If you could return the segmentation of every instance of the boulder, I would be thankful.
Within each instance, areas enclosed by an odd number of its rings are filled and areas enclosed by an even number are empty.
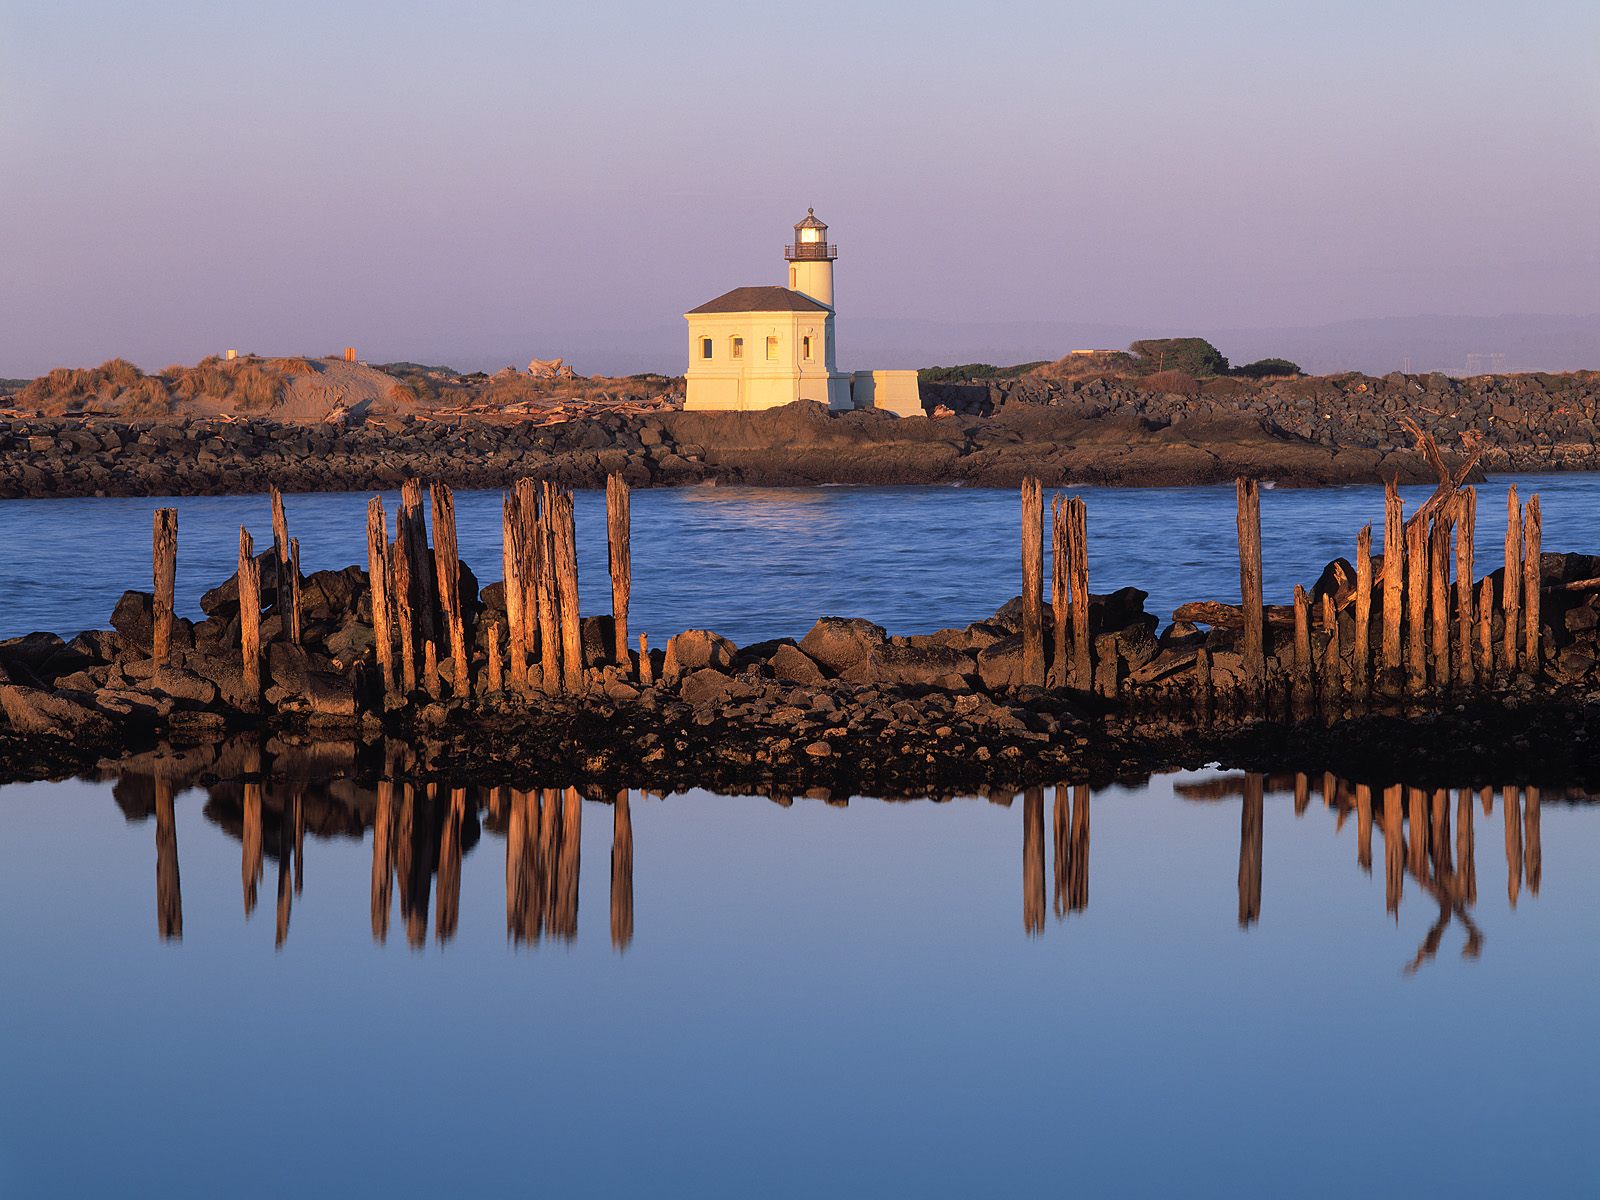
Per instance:
[[[977,659],[978,672],[984,687],[991,691],[1008,689],[1019,685],[1022,681],[1022,663],[1023,657],[1022,638],[1020,634],[1014,634],[985,647],[978,652]]]
[[[883,626],[858,618],[822,617],[800,642],[799,648],[816,663],[833,675],[840,675],[870,657],[888,642]]]
[[[208,706],[214,703],[219,692],[215,684],[186,669],[170,666],[159,667],[150,677],[146,687],[155,692],[200,707]]]
[[[696,708],[719,707],[729,702],[731,692],[731,681],[727,676],[712,668],[703,668],[685,675],[679,688],[679,692],[684,701]]]
[[[82,698],[14,684],[0,684],[0,711],[13,731],[22,734],[41,734],[65,738],[102,738],[110,735],[113,726],[106,717]]]
[[[778,646],[767,660],[776,679],[786,682],[805,684],[814,684],[822,682],[824,678],[822,670],[806,653],[791,643],[785,643]]]
[[[675,678],[706,668],[725,672],[733,667],[737,649],[731,641],[713,632],[705,630],[688,630],[669,639],[664,671],[667,676]]]
[[[580,622],[582,654],[585,666],[601,666],[612,663],[614,658],[615,622],[613,616],[605,614],[582,618]]]
[[[844,672],[841,677],[851,683],[898,685],[955,687],[963,686],[964,678],[977,672],[976,656],[949,647],[898,645],[890,643],[880,647],[870,656]]]
[[[122,640],[124,646],[147,655],[151,654],[153,641],[153,593],[129,590],[123,593],[114,607],[110,619],[110,624]]]

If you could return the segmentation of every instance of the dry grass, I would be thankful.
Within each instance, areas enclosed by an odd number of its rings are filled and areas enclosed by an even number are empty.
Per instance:
[[[290,377],[319,373],[321,367],[307,360],[239,358],[230,361],[212,355],[194,366],[172,365],[150,376],[128,361],[117,358],[90,369],[59,368],[28,384],[16,396],[15,403],[52,415],[85,412],[107,412],[130,416],[157,416],[172,413],[182,404],[203,401],[227,411],[263,413],[284,402]]]

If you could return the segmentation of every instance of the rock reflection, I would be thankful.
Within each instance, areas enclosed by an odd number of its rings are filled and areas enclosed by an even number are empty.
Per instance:
[[[239,842],[244,912],[248,920],[256,906],[267,859],[276,860],[274,943],[287,945],[295,903],[304,886],[307,838],[364,840],[370,831],[370,928],[375,943],[386,944],[396,904],[411,947],[424,947],[430,927],[440,946],[457,936],[461,924],[464,863],[486,831],[503,836],[506,938],[515,947],[578,938],[583,815],[586,804],[610,804],[609,933],[613,948],[627,951],[635,935],[633,810],[629,791],[587,795],[577,790],[456,787],[384,777],[365,784],[329,768],[327,757],[301,764],[273,746],[268,772],[259,746],[228,749],[226,759],[185,760],[180,752],[132,762],[118,772],[112,795],[129,819],[155,819],[157,933],[162,940],[181,940],[184,933],[175,796],[188,786],[205,785],[204,817]],[[1326,773],[1318,776],[1242,773],[1174,781],[1174,794],[1187,801],[1240,801],[1237,884],[1237,924],[1247,929],[1262,921],[1264,834],[1269,800],[1290,796],[1298,819],[1319,808],[1332,814],[1336,836],[1354,816],[1356,869],[1370,876],[1381,838],[1385,906],[1397,919],[1408,885],[1436,912],[1405,970],[1414,973],[1437,955],[1453,925],[1460,928],[1462,955],[1476,958],[1485,941],[1472,913],[1478,902],[1477,810],[1492,816],[1495,789],[1454,790],[1351,782]],[[1052,789],[1049,837],[1045,825],[1046,788],[1028,788],[1022,800],[1023,930],[1029,938],[1046,933],[1050,908],[1059,921],[1086,910],[1089,901],[1091,791],[1083,784],[1061,784]],[[1542,880],[1541,793],[1537,788],[1500,788],[1509,907],[1515,908],[1524,890],[1537,897]],[[999,790],[988,799],[1009,807],[1015,792]],[[1047,879],[1053,882],[1053,904],[1047,905]]]

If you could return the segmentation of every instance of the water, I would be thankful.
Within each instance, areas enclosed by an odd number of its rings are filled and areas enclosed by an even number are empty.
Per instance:
[[[984,618],[1020,590],[1018,497],[1011,489],[916,488],[702,489],[642,490],[633,493],[633,588],[630,627],[658,644],[684,628],[711,628],[741,644],[782,636],[801,637],[819,615],[867,616],[896,633],[926,632]],[[118,596],[127,588],[150,589],[150,515],[157,506],[175,505],[180,519],[177,595],[179,613],[199,619],[199,596],[235,571],[239,524],[250,525],[258,547],[270,541],[270,514],[265,496],[162,499],[15,500],[0,502],[0,638],[47,629],[65,635],[105,626]],[[1184,600],[1239,600],[1233,488],[1087,489],[1092,590],[1132,585],[1151,592],[1149,608],[1165,617]],[[1381,548],[1382,489],[1355,486],[1320,490],[1273,489],[1262,496],[1263,551],[1267,601],[1287,604],[1295,582],[1311,585],[1330,558],[1353,555],[1357,528],[1371,521]],[[365,565],[365,494],[305,494],[285,497],[291,532],[300,539],[304,571]],[[1546,550],[1595,550],[1600,475],[1517,477],[1520,494],[1542,493]],[[457,495],[460,552],[485,584],[500,577],[500,494],[474,491]],[[609,611],[602,492],[577,494],[580,578],[586,611]],[[1506,477],[1480,487],[1477,564],[1481,573],[1502,565]],[[1432,488],[1402,489],[1410,509],[1432,492]]]
[[[1600,1046],[1593,1029],[1600,919],[1600,807],[1551,793],[1444,796],[1443,859],[1391,857],[1348,783],[1270,781],[1201,771],[1103,791],[900,804],[631,793],[629,832],[615,841],[614,805],[549,794],[582,854],[557,855],[542,940],[508,935],[507,854],[537,797],[479,793],[410,795],[339,783],[180,791],[167,819],[150,777],[0,788],[0,1013],[0,1195],[500,1195],[1010,1195],[1041,1188],[1099,1195],[1596,1194],[1600,1160],[1591,1129]],[[374,938],[374,877],[389,884],[386,941]],[[293,858],[295,795],[305,824],[296,895]],[[374,821],[384,811],[392,834],[374,872]],[[518,891],[509,908],[524,934],[537,924]],[[1067,863],[1055,853],[1055,804],[1063,802]],[[255,913],[243,912],[260,861]]]

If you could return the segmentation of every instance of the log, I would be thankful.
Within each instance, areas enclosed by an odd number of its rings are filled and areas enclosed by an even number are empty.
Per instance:
[[[628,614],[631,590],[631,515],[630,488],[619,472],[608,476],[606,485],[608,557],[611,581],[614,628],[614,658],[626,670],[630,661],[628,627]]]
[[[1457,682],[1464,688],[1472,688],[1475,678],[1473,645],[1476,625],[1474,575],[1476,488],[1465,488],[1458,494],[1456,505],[1455,561],[1456,573],[1457,634],[1455,653]]]
[[[1051,569],[1052,643],[1051,662],[1047,681],[1050,687],[1059,689],[1067,685],[1069,673],[1069,645],[1070,593],[1066,498],[1056,493],[1051,501]]]
[[[1395,481],[1391,480],[1386,484],[1384,525],[1382,667],[1385,675],[1392,676],[1399,672],[1401,664],[1401,631],[1404,589],[1406,542],[1403,506]]]
[[[1294,588],[1294,630],[1291,684],[1293,701],[1297,718],[1303,716],[1310,705],[1312,690],[1311,644],[1310,633],[1310,609],[1308,597],[1303,586],[1297,583]]]
[[[1245,617],[1243,627],[1243,669],[1247,696],[1252,706],[1258,706],[1264,699],[1266,691],[1262,565],[1258,482],[1241,478],[1236,480],[1237,532],[1240,563],[1241,603]]]
[[[1430,535],[1430,622],[1432,671],[1432,683],[1439,689],[1447,689],[1451,681],[1450,648],[1452,626],[1450,607],[1450,564],[1452,548],[1452,525],[1448,510],[1442,510],[1435,516]]]
[[[1075,496],[1069,501],[1067,515],[1069,586],[1073,635],[1071,686],[1082,691],[1089,691],[1093,682],[1093,662],[1089,626],[1090,609],[1085,500]]]
[[[1524,523],[1525,549],[1523,559],[1523,578],[1522,595],[1525,618],[1524,667],[1528,672],[1536,674],[1541,670],[1541,564],[1542,522],[1539,496],[1535,494],[1527,502]]]
[[[244,687],[247,694],[247,702],[252,709],[258,704],[262,689],[260,650],[260,568],[253,551],[253,541],[247,529],[241,526],[240,532],[237,582],[240,611],[242,667]]]
[[[170,657],[171,641],[175,609],[175,574],[178,524],[176,508],[160,508],[155,511],[153,519],[153,611],[152,657],[156,664],[165,665]]]
[[[471,696],[470,653],[467,645],[460,587],[460,566],[453,492],[448,485],[436,482],[431,487],[436,576],[443,623],[448,637],[453,670],[453,694],[460,699]]]
[[[1406,692],[1412,695],[1420,694],[1426,687],[1426,621],[1429,595],[1428,580],[1429,571],[1428,526],[1418,523],[1409,523],[1405,526],[1407,574],[1406,597],[1407,626],[1406,655]]]
[[[1357,577],[1354,607],[1354,621],[1351,696],[1357,701],[1364,700],[1368,694],[1371,662],[1370,642],[1371,605],[1373,588],[1372,541],[1372,528],[1369,523],[1358,532],[1356,569]]]
[[[1515,483],[1508,490],[1504,566],[1502,582],[1502,609],[1504,620],[1501,659],[1502,670],[1513,674],[1517,669],[1522,632],[1521,619],[1522,554],[1522,511]]]
[[[367,540],[371,612],[375,646],[385,697],[393,697],[396,693],[396,677],[390,616],[390,584],[388,573],[386,514],[381,496],[374,496],[369,501],[367,513]]]
[[[1043,575],[1043,508],[1041,484],[1036,478],[1024,479],[1021,486],[1022,630],[1022,683],[1041,688],[1045,682],[1045,664],[1042,601]]]
[[[1245,623],[1245,611],[1242,607],[1215,601],[1193,601],[1179,605],[1174,611],[1173,621],[1207,625],[1215,628],[1242,629]],[[1294,621],[1293,605],[1267,605],[1262,610],[1264,625],[1283,628],[1292,628]]]

